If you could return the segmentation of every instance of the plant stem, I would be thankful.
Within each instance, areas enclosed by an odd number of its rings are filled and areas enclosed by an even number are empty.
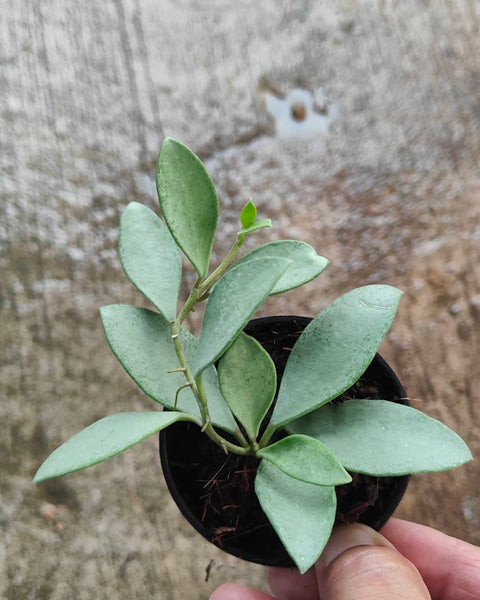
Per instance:
[[[197,286],[198,279],[194,287],[191,291],[181,311],[173,323],[172,328],[172,337],[179,334],[181,325],[190,311],[194,308],[195,304],[199,301],[201,295]]]
[[[199,296],[202,296],[210,290],[210,289],[218,280],[228,268],[235,258],[244,242],[245,238],[239,236],[222,262],[218,266],[204,281],[199,284],[198,289],[201,292]]]
[[[275,431],[275,429],[272,425],[268,425],[266,429],[260,440],[259,445],[260,449],[268,445],[268,441],[269,442],[271,437]]]
[[[218,434],[213,427],[209,416],[205,392],[201,375],[199,375],[196,380],[197,388],[200,400],[205,410],[205,415],[202,411],[202,419],[204,424],[202,428],[202,431],[207,434],[210,439],[222,447],[226,453],[230,451],[236,454],[245,455],[251,454],[251,449],[248,447],[241,447],[228,441]]]
[[[181,325],[187,315],[193,308],[203,295],[201,289],[196,285],[192,290],[186,302],[178,316],[172,325],[172,340],[174,348],[181,366],[180,369],[184,374],[187,382],[184,387],[190,387],[196,399],[200,409],[204,433],[214,442],[223,448],[225,452],[230,452],[241,455],[247,455],[253,452],[244,439],[245,446],[239,446],[228,441],[218,434],[212,426],[211,419],[208,408],[207,400],[203,384],[201,374],[195,380],[187,362],[187,358],[180,337]],[[238,432],[237,438],[242,444],[242,439],[241,432]]]

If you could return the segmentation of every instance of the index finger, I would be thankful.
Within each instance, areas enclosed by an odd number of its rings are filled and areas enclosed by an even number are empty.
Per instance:
[[[397,519],[390,519],[380,531],[398,550],[404,556],[416,566],[429,590],[433,600],[475,600],[480,598],[480,548],[437,531],[429,527]]]

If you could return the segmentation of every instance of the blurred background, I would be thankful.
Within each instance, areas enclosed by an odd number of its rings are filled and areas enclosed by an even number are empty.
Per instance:
[[[123,209],[132,199],[156,208],[154,169],[160,144],[166,135],[179,138],[201,156],[217,185],[222,210],[214,263],[232,243],[240,209],[251,195],[262,217],[272,217],[275,228],[256,235],[254,243],[293,237],[307,241],[332,262],[325,274],[305,287],[269,301],[261,314],[316,315],[331,299],[358,285],[381,282],[399,286],[405,293],[396,321],[381,350],[403,382],[416,407],[445,422],[467,440],[475,457],[479,457],[480,388],[480,4],[476,1],[351,1],[107,0],[103,2],[0,0],[0,82],[1,200],[0,211],[1,393],[0,596],[8,600],[204,598],[219,584],[231,579],[264,587],[264,569],[225,555],[202,539],[186,523],[166,491],[154,438],[88,471],[33,487],[31,477],[50,451],[87,424],[112,412],[156,408],[132,383],[108,349],[99,320],[98,307],[115,302],[143,304],[143,300],[122,274],[117,254],[118,221]],[[397,515],[430,525],[480,544],[480,478],[477,461],[452,472],[414,477]]]

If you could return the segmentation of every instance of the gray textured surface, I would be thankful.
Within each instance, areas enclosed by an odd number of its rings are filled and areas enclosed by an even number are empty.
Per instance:
[[[357,285],[382,281],[404,289],[401,311],[383,350],[421,409],[442,419],[464,436],[479,456],[480,180],[478,172],[480,108],[479,2],[432,3],[409,1],[394,7],[392,2],[265,2],[119,0],[102,2],[0,1],[0,24],[1,298],[1,495],[0,596],[7,599],[200,598],[229,577],[258,584],[263,572],[214,550],[185,525],[167,494],[158,467],[155,440],[148,441],[103,466],[35,488],[29,479],[49,451],[83,426],[111,412],[151,407],[111,356],[101,330],[97,308],[113,302],[142,302],[121,272],[116,251],[119,215],[130,199],[156,206],[152,171],[163,135],[174,135],[202,155],[218,186],[223,212],[215,259],[230,245],[239,208],[252,195],[262,216],[273,217],[276,229],[258,236],[262,241],[296,236],[312,244],[333,263],[315,284],[269,301],[264,313],[314,314],[335,296]],[[455,472],[414,478],[400,513],[480,544],[480,479],[474,463]],[[278,131],[298,133],[298,137],[278,137],[267,110],[276,94],[288,94],[297,88],[316,99],[316,114],[309,114],[313,135],[277,102]],[[204,569],[214,557],[211,581],[204,583]]]

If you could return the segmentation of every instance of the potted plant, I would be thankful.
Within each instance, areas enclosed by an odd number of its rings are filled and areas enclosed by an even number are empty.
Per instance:
[[[103,306],[101,316],[109,346],[130,376],[144,392],[167,410],[113,414],[93,423],[54,451],[36,472],[35,482],[71,473],[110,458],[155,433],[161,432],[162,461],[170,490],[185,515],[211,541],[233,553],[268,564],[295,564],[303,574],[316,561],[329,537],[336,518],[337,503],[342,506],[340,517],[349,520],[361,517],[363,509],[350,511],[348,502],[358,503],[357,493],[364,494],[367,511],[377,502],[379,493],[388,495],[380,504],[385,514],[373,516],[377,527],[392,513],[405,487],[407,474],[450,469],[472,459],[466,444],[445,425],[406,405],[404,390],[387,364],[376,353],[395,316],[402,292],[388,285],[368,285],[345,293],[312,320],[295,317],[248,323],[257,309],[270,295],[282,293],[311,281],[326,268],[328,261],[302,241],[282,240],[261,245],[236,260],[246,237],[272,224],[269,219],[258,220],[255,205],[249,200],[240,213],[241,226],[231,249],[218,266],[209,273],[209,261],[217,224],[218,202],[214,185],[203,164],[186,146],[170,138],[164,141],[158,160],[157,186],[164,223],[151,209],[132,201],[121,218],[119,252],[126,276],[149,299],[157,311],[126,305]],[[184,306],[177,312],[182,266],[181,250],[198,273]],[[185,318],[199,304],[206,301],[202,327],[198,340],[184,328]]]

